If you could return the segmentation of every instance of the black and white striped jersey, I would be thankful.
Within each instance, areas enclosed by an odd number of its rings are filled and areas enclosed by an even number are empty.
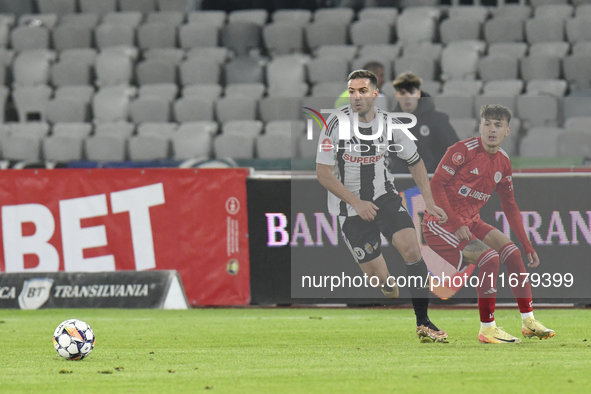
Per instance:
[[[387,141],[386,113],[374,107],[376,114],[375,118],[369,123],[358,122],[359,133],[363,135],[374,135],[378,132],[381,121],[383,129],[381,136],[375,140],[361,140],[353,133],[353,113],[350,104],[337,109],[348,116],[351,129],[349,140],[339,140],[339,122],[336,115],[331,114],[326,121],[327,127],[323,127],[319,139],[316,160],[318,164],[333,165],[333,173],[343,184],[350,191],[362,200],[373,201],[390,190],[395,191],[394,176],[387,170],[386,157],[390,154],[396,154],[411,165],[420,160],[415,143],[401,129],[394,129],[391,140]],[[328,196],[328,208],[330,213],[342,216],[353,216],[357,215],[354,209],[329,191]],[[397,123],[402,123],[399,119],[393,119]]]

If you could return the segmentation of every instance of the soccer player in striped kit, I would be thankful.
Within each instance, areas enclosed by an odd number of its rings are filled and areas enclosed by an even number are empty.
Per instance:
[[[417,323],[416,330],[419,340],[445,342],[448,334],[434,325],[428,317],[429,293],[428,271],[422,256],[413,222],[394,186],[394,177],[387,169],[386,158],[389,152],[386,147],[392,146],[399,157],[407,162],[411,173],[424,198],[427,210],[437,222],[444,223],[447,219],[445,212],[434,204],[425,167],[414,143],[401,129],[395,129],[392,133],[392,139],[388,141],[385,123],[389,117],[374,105],[379,93],[375,74],[366,70],[355,70],[348,76],[349,105],[338,108],[342,115],[348,117],[350,125],[354,125],[353,118],[357,113],[359,133],[363,135],[378,135],[380,122],[383,126],[381,137],[372,141],[361,141],[351,132],[351,140],[339,139],[339,118],[334,114],[328,117],[327,124],[320,135],[316,161],[318,181],[328,190],[328,202],[329,212],[339,216],[343,236],[356,262],[368,277],[377,277],[382,291],[388,298],[398,298],[399,290],[396,284],[388,284],[389,271],[380,249],[380,232],[397,248],[406,263],[408,276],[423,279],[409,287]]]
[[[439,164],[430,183],[434,200],[448,215],[447,223],[442,224],[430,214],[425,215],[422,223],[424,238],[430,248],[461,272],[470,264],[478,265],[479,269],[478,303],[481,325],[478,339],[484,343],[518,343],[522,341],[496,326],[494,316],[497,289],[496,282],[500,263],[505,264],[509,276],[517,277],[519,284],[511,288],[517,301],[522,319],[522,332],[525,337],[545,339],[555,335],[555,331],[545,327],[534,318],[531,288],[529,281],[525,281],[526,270],[519,249],[505,234],[480,219],[479,210],[489,199],[494,190],[501,198],[502,208],[513,231],[523,246],[529,262],[528,266],[535,269],[539,264],[539,259],[525,233],[519,209],[514,199],[511,164],[508,155],[501,147],[503,140],[510,132],[509,122],[512,114],[509,108],[499,105],[483,105],[480,112],[480,136],[458,142],[449,148]]]

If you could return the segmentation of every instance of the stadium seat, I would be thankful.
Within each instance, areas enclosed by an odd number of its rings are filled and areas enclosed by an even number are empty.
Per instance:
[[[179,48],[154,48],[143,51],[143,56],[145,60],[152,59],[165,60],[170,62],[176,65],[180,64],[185,58],[185,53],[183,49]]]
[[[426,56],[431,58],[439,62],[442,54],[443,48],[442,44],[437,43],[425,42],[419,43],[414,43],[403,47],[402,52],[402,56]]]
[[[480,94],[483,86],[483,82],[478,80],[452,80],[445,83],[443,87],[443,94],[464,93],[473,96]]]
[[[407,12],[407,8],[398,18],[396,29],[398,40],[404,46],[424,42],[433,42],[435,37],[436,29],[436,23],[434,18],[428,14],[420,13],[413,13]]]
[[[318,83],[313,86],[312,91],[312,97],[329,97],[334,98],[338,97],[345,91],[346,85],[343,80],[339,82],[328,82]]]
[[[222,133],[227,134],[244,134],[249,135],[255,137],[261,134],[263,130],[263,122],[256,120],[231,120],[223,123],[222,128]]]
[[[177,83],[177,66],[172,61],[161,59],[147,59],[137,64],[136,69],[137,80],[140,85],[162,83]]]
[[[64,50],[60,52],[60,61],[73,61],[82,63],[86,64],[90,66],[94,66],[96,59],[97,53],[95,49],[91,48],[82,48],[78,49],[70,49]]]
[[[591,15],[591,2],[587,0],[583,0],[579,1],[575,0],[572,2],[575,4],[580,3],[576,8],[575,17]],[[588,4],[583,4],[583,3],[587,3]]]
[[[523,95],[518,97],[517,102],[517,110],[525,128],[528,129],[532,127],[541,127],[556,126],[558,123],[558,101],[556,97],[549,95]]]
[[[494,43],[489,46],[488,54],[489,56],[496,55],[501,55],[510,56],[519,59],[524,58],[528,49],[528,45],[523,42],[502,42],[500,43]]]
[[[157,5],[155,0],[119,0],[119,3],[121,11],[138,11],[145,14],[155,11]]]
[[[522,78],[526,81],[529,81],[535,79],[559,79],[561,75],[561,58],[554,56],[534,55],[525,58],[521,60],[520,69]]]
[[[353,45],[324,45],[317,48],[316,53],[316,57],[322,57],[326,56],[331,57],[337,57],[349,62],[352,62],[355,57],[357,56],[358,50],[357,46]],[[372,53],[368,56],[373,56],[376,54]],[[363,47],[367,48],[368,46]]]
[[[241,134],[228,134],[230,135],[220,134],[214,140],[214,150],[216,159],[217,158],[252,159],[254,156],[255,138],[252,136]]]
[[[171,103],[175,100],[178,95],[178,85],[173,83],[159,83],[155,84],[145,84],[140,86],[138,92],[140,98],[157,97],[165,100]]]
[[[290,135],[272,134],[270,135],[261,135],[256,138],[256,147],[257,157],[260,159],[284,159],[295,158],[292,154],[292,140]]]
[[[520,42],[524,41],[523,21],[520,20],[514,17],[495,17],[485,23],[484,30],[484,34],[486,41],[490,44],[502,42]]]
[[[295,52],[303,52],[304,42],[304,33],[303,26],[288,22],[274,22],[263,27],[263,37],[265,46],[268,52],[273,56],[288,54]]]
[[[521,140],[520,147],[520,156],[525,157],[555,157],[556,155],[557,138],[559,133],[558,132],[554,135],[549,135],[533,136],[527,135]]]
[[[166,122],[162,123],[158,122],[147,122],[143,123],[137,127],[137,135],[142,136],[150,136],[163,137],[169,140],[175,134],[179,127],[178,123]]]
[[[270,135],[275,134],[292,135],[290,134],[302,135],[305,131],[305,122],[301,121],[270,121],[265,126],[265,134]]]
[[[232,97],[218,98],[215,102],[215,107],[216,117],[219,122],[224,123],[233,120],[255,120],[257,113],[257,101],[250,97],[234,96]]]
[[[59,25],[57,26],[71,25],[93,29],[99,24],[100,15],[92,13],[69,13],[61,16],[59,20]]]
[[[443,52],[441,62],[441,80],[462,79],[467,79],[472,80],[476,79],[479,56],[478,52],[472,48],[461,45],[448,45]]]
[[[545,17],[558,18],[565,20],[570,19],[573,15],[573,6],[568,4],[546,4],[535,7],[534,14],[534,18],[547,18]]]
[[[90,85],[67,85],[57,87],[54,93],[54,98],[74,98],[77,100],[87,103],[91,103],[93,97],[95,92],[94,87]]]
[[[464,93],[454,92],[449,94],[441,94],[433,98],[433,102],[438,110],[447,114],[451,118],[468,118],[473,117],[474,97]]]
[[[591,87],[591,67],[588,66],[591,64],[591,55],[573,55],[565,58],[563,61],[564,73],[566,78],[572,89],[585,89]]]
[[[12,47],[15,51],[19,51],[41,49],[45,49],[49,48],[50,40],[50,34],[47,28],[43,26],[19,26],[12,30],[10,34]]]
[[[533,44],[543,42],[552,42],[563,41],[565,37],[564,31],[565,29],[565,25],[564,20],[556,17],[537,17],[527,21],[525,27],[526,31],[527,41],[530,45]]]
[[[45,137],[42,141],[42,147],[44,160],[54,162],[65,162],[82,160],[84,156],[83,154],[84,138],[78,138],[67,135],[51,135],[53,136]]]
[[[122,45],[131,46],[135,46],[135,29],[133,26],[126,24],[103,23],[97,27],[95,31],[95,40],[98,48],[103,48]]]
[[[534,44],[530,46],[529,56],[538,55],[554,56],[555,57],[564,58],[568,52],[570,48],[570,44],[567,42],[540,42]]]
[[[384,21],[375,19],[373,20],[360,20],[355,22],[350,25],[350,35],[352,43],[359,46],[370,45],[385,45],[390,43],[392,39],[392,30],[391,25]]]
[[[564,97],[563,104],[563,114],[565,119],[568,119],[572,117],[588,116],[591,112],[591,89],[582,89],[580,90],[571,91],[567,97]]]
[[[243,56],[247,55],[252,51],[259,53],[261,46],[261,27],[253,23],[237,22],[223,26],[221,33],[221,41],[223,46],[234,52],[235,56]]]
[[[437,81],[435,81],[423,80],[420,87],[421,91],[425,92],[431,95],[432,96],[436,95],[440,92],[441,88],[441,82]],[[391,83],[387,84],[391,86]]]
[[[565,119],[564,128],[568,130],[579,131],[584,131],[589,132],[591,129],[591,116],[576,116]]]
[[[513,79],[518,79],[518,74],[519,64],[517,58],[505,55],[490,55],[485,57],[480,57],[478,65],[478,72],[480,79],[486,82],[494,80]]]
[[[277,9],[271,16],[273,23],[281,23],[286,22],[298,25],[302,27],[309,23],[310,23],[312,14],[310,10],[300,9]]]
[[[227,59],[231,57],[230,52],[227,48],[221,47],[198,47],[187,51],[186,55],[186,59],[191,59],[193,58],[210,60],[215,62],[221,65],[225,63]]]
[[[237,83],[264,83],[264,72],[263,63],[260,59],[249,57],[239,57],[234,59],[225,65],[225,80],[226,84]]]
[[[99,86],[130,84],[133,76],[133,64],[131,59],[127,56],[123,54],[107,52],[102,52],[97,55],[95,66],[96,78],[96,85]]]
[[[174,118],[178,123],[213,120],[214,116],[214,102],[211,97],[189,96],[177,100],[173,105]]]
[[[45,112],[47,121],[52,124],[63,122],[75,122],[79,123],[88,121],[88,103],[71,98],[55,98],[47,101]]]
[[[177,26],[163,22],[149,22],[140,26],[137,31],[138,41],[139,46],[141,49],[160,48],[168,48],[177,46]]]
[[[306,41],[309,47],[312,51],[316,51],[320,47],[324,45],[347,45],[347,25],[331,22],[316,22],[310,24],[305,27],[305,31]]]
[[[559,97],[563,97],[566,92],[568,85],[566,81],[561,79],[535,79],[527,82],[526,89],[526,94],[542,94],[547,93]]]
[[[151,135],[149,136],[141,135],[133,136],[128,140],[128,151],[130,160],[135,161],[141,161],[164,160],[169,157],[171,148],[170,138],[163,136]]]
[[[175,160],[184,160],[201,157],[208,158],[212,156],[212,136],[210,133],[196,130],[192,127],[190,128],[186,128],[182,125],[172,138],[173,156]]]
[[[452,118],[448,120],[455,131],[459,139],[462,140],[474,137],[478,135],[478,121],[473,118]]]
[[[313,84],[324,82],[341,82],[346,81],[349,70],[348,64],[341,59],[334,57],[323,56],[314,59],[307,64],[308,75],[309,81]]]
[[[582,55],[591,56],[591,41],[582,41],[575,43],[572,47],[572,54],[575,55]]]
[[[131,98],[135,96],[136,92],[135,88],[123,86],[102,87],[93,97],[92,105],[94,118],[94,123],[100,123],[126,121],[128,120],[130,103]]]
[[[511,18],[515,18],[523,21],[529,19],[532,14],[532,7],[520,4],[506,4],[498,7],[491,8],[491,11],[494,18],[502,18],[506,17]]]
[[[43,85],[47,83],[49,79],[50,69],[50,63],[55,60],[55,53],[47,50],[33,50],[29,51],[23,51],[18,54],[14,60],[12,67],[13,82],[14,86],[28,86]]]
[[[397,44],[389,44],[385,45],[365,45],[359,49],[359,57],[364,58],[369,58],[374,57],[379,58],[384,57],[391,61],[398,59],[402,47]]]
[[[587,28],[591,25],[591,15],[583,15],[567,20],[566,25],[566,29],[568,41],[572,43],[576,43],[582,41],[591,41],[591,29]]]
[[[100,15],[104,15],[111,12],[115,12],[117,8],[117,0],[79,0],[81,12],[86,13],[94,13]]]
[[[218,45],[219,41],[219,31],[217,27],[205,24],[205,25],[194,22],[180,26],[179,31],[180,46],[185,49],[189,49],[197,47],[214,47]]]
[[[374,20],[376,19],[381,20],[387,23],[391,26],[395,26],[398,15],[398,9],[395,7],[367,7],[367,6],[358,12],[358,18],[360,21],[367,20]]]
[[[226,21],[227,16],[224,11],[212,10],[205,10],[201,11],[197,11],[191,12],[187,15],[187,23],[190,24],[192,23],[205,24],[212,26],[215,26],[219,28],[223,27]]]
[[[22,26],[37,27],[41,26],[47,28],[45,29],[51,30],[57,25],[58,19],[58,15],[54,13],[49,13],[45,14],[41,13],[22,14],[18,20],[18,26]]]
[[[303,62],[294,61],[294,58],[289,56],[274,58],[272,61],[268,63],[266,75],[267,79],[267,85],[270,91],[274,89],[278,89],[284,92],[289,95],[291,89],[297,86],[305,81],[305,68]]]
[[[308,140],[306,135],[302,135],[298,137],[297,145],[298,144],[297,150],[299,158],[315,158],[317,153],[318,145],[318,136],[314,136],[313,140]]]
[[[171,117],[171,102],[166,98],[152,95],[145,97],[141,97],[131,102],[130,111],[131,119],[137,124],[147,122],[169,122]]]
[[[110,122],[100,123],[96,125],[94,135],[99,136],[108,136],[120,139],[127,139],[132,136],[135,130],[135,124],[124,121],[117,121],[115,122]]]
[[[71,23],[58,26],[52,31],[53,45],[56,50],[61,51],[68,49],[84,48],[88,48],[92,47],[92,28],[87,27]]]
[[[4,24],[0,23],[0,47],[4,48],[8,46],[9,41],[10,37],[10,31],[9,33],[10,27],[6,24]]]
[[[239,23],[251,23],[255,24],[260,27],[264,26],[268,19],[268,12],[263,9],[248,9],[246,10],[235,10],[230,12],[228,16],[228,24]]]
[[[91,123],[65,122],[67,123],[57,123],[53,125],[52,130],[52,135],[57,136],[67,136],[77,138],[82,140],[90,135],[93,131],[93,127]]]
[[[46,123],[34,122],[26,123],[13,124],[10,128],[11,132],[4,140],[2,144],[2,156],[6,159],[10,160],[29,161],[36,161],[40,160],[41,154],[41,140],[49,131],[49,127]]]
[[[569,0],[530,0],[530,4],[534,7],[538,7],[547,5],[556,4],[567,4]]]
[[[37,0],[38,5],[40,13],[54,13],[60,16],[76,12],[76,0]]]
[[[239,95],[254,98],[252,99],[260,100],[263,96],[265,92],[266,88],[263,83],[235,83],[226,85],[225,92],[225,96],[228,97]]]
[[[143,15],[142,12],[136,11],[120,11],[118,12],[111,12],[103,16],[102,21],[103,24],[117,24],[130,26],[136,28],[140,25],[143,19]]]
[[[367,63],[376,61],[382,64],[384,68],[384,79],[390,79],[392,75],[392,62],[388,58],[384,56],[380,57],[376,56],[372,56],[370,57],[360,57],[356,59],[352,62],[351,69],[353,70],[362,69]]]
[[[187,85],[183,87],[182,92],[182,97],[190,97],[195,96],[204,98],[209,100],[213,102],[216,99],[221,96],[223,89],[221,85],[217,84],[197,84],[195,85]]]
[[[51,84],[55,87],[70,85],[87,85],[92,83],[91,78],[92,73],[91,66],[82,62],[80,62],[69,60],[61,61],[52,65],[50,73],[51,77]]]
[[[440,28],[441,41],[446,44],[456,41],[469,40],[481,40],[481,24],[478,20],[470,19],[449,18],[441,23]]]
[[[266,97],[261,100],[260,105],[260,111],[261,119],[265,122],[283,120],[281,121],[301,120],[301,99],[294,97]]]
[[[438,71],[436,63],[432,58],[423,56],[418,56],[406,55],[394,61],[394,69],[395,73],[392,75],[398,75],[407,71],[411,71],[417,75],[423,80],[430,81],[435,79]]]
[[[46,106],[52,94],[52,90],[49,86],[43,85],[36,86],[31,86],[15,87],[12,92],[12,96],[18,113],[19,122],[36,121],[40,121],[45,122],[46,118],[45,114]]]
[[[126,160],[126,150],[127,140],[110,135],[95,135],[84,140],[84,143],[87,160],[102,162],[104,161],[109,162],[120,162]]]
[[[346,26],[350,24],[354,17],[354,11],[349,8],[320,8],[315,11],[314,16],[314,22],[323,23],[335,23],[342,24]]]
[[[157,0],[158,9],[163,12],[185,12],[188,8],[186,0]]]
[[[156,12],[152,12],[147,15],[146,23],[155,22],[159,22],[164,23],[178,27],[183,24],[185,17],[184,13],[179,11],[160,11]]]
[[[587,158],[591,157],[591,132],[587,129],[586,131],[564,130],[558,136],[557,141],[556,152],[558,156],[575,157],[581,156]]]
[[[483,6],[469,5],[471,6],[453,6],[448,10],[448,14],[450,19],[455,19],[472,20],[480,22],[481,24],[485,22],[489,15],[489,9]]]
[[[220,76],[221,72],[220,67],[217,63],[211,60],[193,58],[189,58],[182,62],[179,67],[180,75],[180,80],[182,85],[203,84],[220,83]]]

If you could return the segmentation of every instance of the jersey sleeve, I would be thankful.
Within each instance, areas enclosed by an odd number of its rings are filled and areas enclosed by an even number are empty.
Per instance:
[[[468,152],[466,145],[462,142],[458,142],[447,149],[447,150],[436,169],[435,174],[437,174],[447,181],[449,181],[464,164],[467,160],[467,156]]]
[[[338,144],[338,119],[333,115],[328,118],[327,122],[328,128],[323,126],[322,130],[319,136],[316,154],[316,163],[328,165],[336,165],[336,156]]]
[[[496,192],[500,197],[503,211],[505,214],[511,228],[524,248],[526,254],[534,253],[535,251],[525,232],[520,211],[514,197],[512,177],[512,172],[510,166],[496,187]]]
[[[401,159],[406,161],[409,166],[417,163],[420,159],[415,142],[404,132],[398,128],[394,128],[392,135],[392,143],[399,145],[402,149],[397,152],[397,156]],[[402,122],[398,119],[393,119],[394,124],[402,124]]]

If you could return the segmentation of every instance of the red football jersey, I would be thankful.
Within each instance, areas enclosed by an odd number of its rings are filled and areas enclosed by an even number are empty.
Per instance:
[[[483,148],[480,136],[461,141],[449,147],[437,168],[435,173],[441,176],[446,180],[445,191],[449,203],[457,218],[450,217],[452,224],[469,226],[480,218],[479,212],[481,207],[485,205],[496,187],[502,199],[509,192],[512,196],[512,170],[510,160],[506,152],[501,149],[495,154],[490,154]],[[453,223],[455,218],[460,222]]]

